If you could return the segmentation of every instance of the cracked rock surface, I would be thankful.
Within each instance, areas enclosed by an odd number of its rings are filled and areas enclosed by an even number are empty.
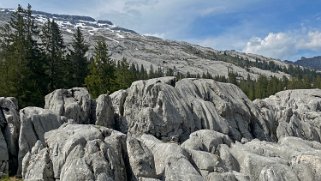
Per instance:
[[[46,96],[46,109],[31,107],[23,108],[18,115],[17,102],[12,98],[0,98],[0,123],[1,128],[0,141],[0,171],[4,176],[14,163],[19,163],[19,170],[24,180],[59,180],[63,181],[84,180],[148,181],[187,180],[214,181],[218,180],[229,181],[306,181],[321,180],[321,148],[320,137],[321,89],[305,90],[293,90],[283,91],[263,100],[250,101],[240,89],[234,85],[206,79],[183,79],[178,81],[172,76],[134,82],[128,89],[115,92],[110,95],[103,95],[92,101],[86,89],[76,88],[65,90],[57,90]],[[19,151],[19,161],[14,162],[14,158],[18,158]]]

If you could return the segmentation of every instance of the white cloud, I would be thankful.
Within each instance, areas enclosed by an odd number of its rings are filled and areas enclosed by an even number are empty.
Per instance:
[[[306,51],[317,51],[321,52],[321,31],[309,31],[303,30],[305,31],[280,32],[276,33],[269,33],[266,37],[260,38],[262,37],[254,37],[249,40],[246,44],[243,50],[244,52],[251,53],[260,54],[266,56],[283,59],[286,59],[290,57],[295,57],[299,52]]]
[[[320,50],[321,48],[321,32],[319,31],[311,31],[313,32],[308,32],[308,34],[300,40],[298,44],[298,48],[307,49],[316,50]]]
[[[290,54],[294,53],[294,49],[293,46],[295,46],[295,40],[285,33],[270,33],[265,37],[263,38],[255,37],[248,41],[243,51],[249,53],[254,53],[263,55],[271,57],[283,58]]]
[[[164,39],[166,36],[164,33],[146,33],[142,35],[148,36],[152,36]]]

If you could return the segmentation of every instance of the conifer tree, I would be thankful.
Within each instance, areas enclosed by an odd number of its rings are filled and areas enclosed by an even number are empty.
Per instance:
[[[59,88],[67,88],[66,82],[66,78],[65,73],[66,75],[69,70],[69,65],[65,58],[65,47],[63,39],[61,32],[57,23],[53,20],[52,21],[48,19],[47,23],[44,26],[42,30],[42,34],[41,38],[43,45],[44,53],[46,57],[46,74],[48,78],[48,91],[52,91]]]
[[[70,51],[69,60],[71,65],[70,68],[71,69],[69,74],[70,82],[70,86],[74,87],[77,86],[81,86],[84,84],[84,80],[86,76],[88,73],[88,62],[86,56],[85,58],[86,53],[88,50],[88,45],[85,44],[85,42],[81,29],[78,27],[74,35],[73,34],[72,48]]]
[[[115,81],[117,85],[117,86],[116,90],[123,89],[125,89],[129,87],[134,80],[133,72],[131,71],[130,71],[128,62],[127,62],[126,58],[124,58],[120,61],[118,61],[115,73],[115,77],[116,77]]]
[[[89,90],[94,98],[98,97],[100,94],[104,94],[106,93],[115,91],[115,81],[114,83],[115,77],[115,66],[113,61],[112,61],[108,52],[107,44],[104,41],[100,40],[96,42],[96,44],[94,53],[94,57],[91,61],[88,75],[85,79],[85,82]]]
[[[5,83],[0,85],[1,89],[1,94],[4,96],[13,96],[18,99],[20,106],[33,105],[41,106],[43,98],[42,97],[45,91],[42,89],[40,77],[37,71],[41,71],[42,66],[39,60],[41,55],[39,49],[36,39],[38,38],[39,32],[34,22],[34,18],[32,16],[31,5],[29,5],[27,10],[23,9],[19,4],[16,12],[12,13],[12,16],[8,25],[3,26],[1,29],[1,50],[2,54],[1,73]]]
[[[48,20],[42,29],[42,37],[41,35],[42,44],[46,60],[46,74],[48,78],[48,90],[49,92],[59,88],[68,88],[67,82],[68,76],[67,76],[70,69],[70,65],[67,61],[65,57],[65,47],[62,35],[58,24],[53,20]]]

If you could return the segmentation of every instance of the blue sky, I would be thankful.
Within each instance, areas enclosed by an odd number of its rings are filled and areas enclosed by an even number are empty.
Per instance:
[[[31,0],[27,1],[21,0],[0,0],[0,7],[16,7],[18,3],[26,6],[28,2],[33,6],[33,9],[56,13],[84,15],[88,15],[98,19],[105,19],[113,21],[117,25],[134,30],[142,34],[152,35],[168,39],[187,41],[220,50],[235,50],[259,54],[284,60],[295,60],[303,56],[307,57],[321,55],[321,0],[209,0],[89,0]]]

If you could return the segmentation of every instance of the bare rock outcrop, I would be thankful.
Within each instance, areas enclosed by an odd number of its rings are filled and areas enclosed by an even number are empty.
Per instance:
[[[239,142],[230,143],[230,146],[222,140],[220,141],[214,141],[217,148],[215,151],[209,152],[206,145],[200,139],[196,139],[194,135],[200,135],[199,137],[210,134],[211,131],[215,134],[215,132],[211,130],[201,130],[193,133],[193,135],[181,145],[190,155],[190,159],[189,160],[202,175],[204,179],[211,180],[257,180],[261,181],[274,180],[320,180],[321,174],[320,176],[321,169],[320,164],[321,154],[321,143],[314,141],[309,141],[294,137],[285,137],[280,139],[277,143],[262,141],[255,139],[244,144]],[[222,137],[218,135],[212,140],[217,140],[217,138]]]
[[[45,96],[45,109],[48,109],[52,111],[57,115],[66,117],[67,119],[71,119],[74,123],[85,124],[87,124],[92,123],[92,119],[91,115],[92,109],[92,101],[90,95],[87,90],[86,88],[74,88],[70,89],[58,89],[49,94]]]
[[[20,118],[21,122],[19,140],[19,166],[18,173],[16,174],[20,175],[21,173],[22,165],[22,161],[24,157],[28,152],[32,151],[31,149],[33,148],[35,144],[38,140],[44,143],[44,136],[46,132],[59,128],[61,124],[61,120],[60,117],[49,110],[36,107],[27,107],[21,110],[20,111]]]
[[[154,158],[155,167],[156,171],[156,176],[160,177],[163,180],[203,180],[202,176],[189,160],[189,154],[182,148],[178,144],[173,142],[165,143],[159,140],[153,136],[144,134],[140,137],[141,143],[149,149],[152,154]]]
[[[268,98],[261,100],[255,100],[254,103],[258,106],[261,113],[266,121],[270,124],[271,130],[274,130],[275,134],[278,139],[288,136],[293,136],[303,138],[303,139],[319,141],[321,140],[321,89],[309,89],[305,90],[303,89],[301,90],[289,90],[280,92]]]
[[[0,125],[1,129],[0,136],[0,176],[10,174],[15,174],[17,170],[18,166],[18,154],[19,150],[18,143],[19,136],[20,124],[18,109],[18,104],[16,99],[11,97],[3,98],[5,97],[0,97]]]
[[[234,85],[206,79],[183,79],[178,81],[173,77],[164,77],[154,79],[134,82],[128,90],[121,90],[109,95],[102,95],[93,102],[85,89],[79,88],[55,91],[46,97],[50,110],[28,107],[20,111],[21,124],[16,124],[20,128],[19,149],[23,180],[118,180],[149,181],[172,180],[224,180],[228,181],[309,180],[321,180],[321,150],[320,135],[321,89],[307,90],[284,91],[263,100],[250,101],[240,89]],[[8,137],[2,129],[0,136],[0,157],[3,161],[0,166],[7,166],[10,156],[2,157],[10,154]],[[14,107],[8,108],[2,107],[1,127],[5,129],[10,115],[14,115]],[[71,124],[65,122],[64,117],[70,119]],[[14,101],[7,100],[10,104],[14,105]]]
[[[115,126],[114,113],[114,109],[112,104],[111,99],[108,94],[101,94],[96,100],[96,104],[95,121],[96,119],[95,124],[98,125],[103,126],[109,128],[114,128]]]
[[[123,118],[124,110],[124,105],[127,95],[128,95],[126,90],[120,90],[115,92],[110,95],[115,115],[114,114],[115,124],[115,128],[123,132],[127,132],[128,128],[127,121]]]
[[[154,161],[154,157],[151,151],[143,142],[133,137],[129,136],[128,136],[126,141],[127,145],[127,151],[129,159],[130,167],[134,176],[136,180],[147,179],[145,178],[155,179],[157,178],[155,165]]]
[[[99,126],[92,125],[64,124],[58,129],[47,132],[45,135],[44,143],[38,143],[35,149],[28,153],[23,161],[23,178],[26,180],[35,180],[39,178],[46,180],[76,181],[79,180],[99,180],[97,181],[112,180],[120,181],[128,179],[122,153],[123,155],[125,147],[126,135],[110,129]],[[44,168],[42,164],[47,164],[48,168]],[[41,144],[47,146],[42,148]]]
[[[121,131],[125,133],[128,132],[136,134],[146,133],[151,134],[164,141],[177,141],[181,142],[187,139],[190,133],[202,129],[211,129],[228,135],[235,140],[250,140],[254,138],[258,138],[264,140],[275,140],[275,136],[269,126],[262,118],[257,108],[246,96],[239,88],[231,84],[215,82],[214,80],[204,79],[184,79],[177,82],[174,77],[164,77],[160,78],[134,82],[130,88],[126,90],[127,94],[124,104],[118,102],[122,101],[114,101],[114,107],[119,107],[122,111],[118,111],[120,121],[123,125]],[[121,93],[119,92],[113,96],[112,100],[120,100]]]

